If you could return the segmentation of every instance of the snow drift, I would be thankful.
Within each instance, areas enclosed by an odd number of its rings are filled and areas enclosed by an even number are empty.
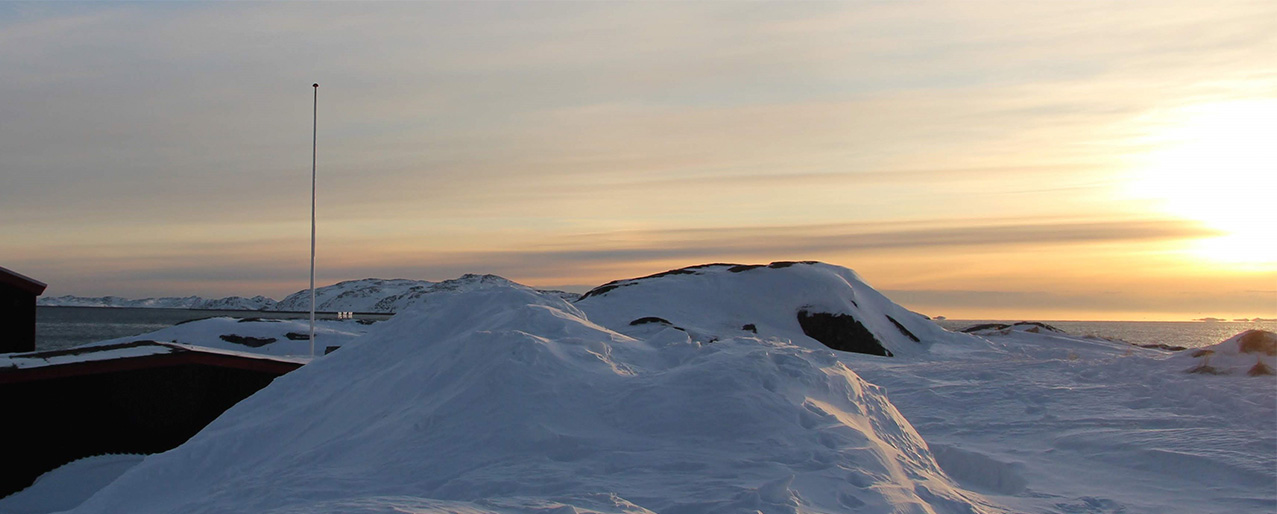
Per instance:
[[[862,380],[822,346],[792,344],[769,333],[778,329],[796,330],[797,322],[750,313],[759,333],[736,333],[708,345],[675,328],[652,326],[641,340],[596,325],[573,305],[522,286],[512,285],[443,294],[372,328],[367,335],[283,378],[236,406],[176,450],[148,457],[73,512],[658,512],[667,513],[760,512],[987,512],[1000,510],[945,478],[922,439],[876,387]],[[816,306],[865,316],[867,327],[884,332],[876,292],[857,290],[859,309],[838,304]],[[698,328],[721,330],[721,318]],[[687,324],[676,312],[655,312]],[[885,313],[913,322],[904,312]]]

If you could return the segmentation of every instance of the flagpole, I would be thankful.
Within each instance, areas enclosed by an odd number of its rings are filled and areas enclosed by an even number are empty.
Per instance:
[[[316,301],[315,288],[315,265],[316,215],[316,166],[317,144],[317,92],[319,84],[313,84],[314,91],[312,149],[312,189],[311,222],[310,275],[310,356],[314,358],[315,322],[315,305]]]

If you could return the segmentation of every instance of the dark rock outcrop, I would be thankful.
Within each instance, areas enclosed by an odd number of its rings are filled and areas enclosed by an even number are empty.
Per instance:
[[[868,329],[851,315],[814,312],[800,310],[796,315],[804,334],[835,350],[883,356],[893,356]]]
[[[921,342],[919,338],[900,323],[895,319],[890,316],[886,316],[889,321],[904,335],[910,339],[915,342]]]
[[[218,336],[221,340],[254,348],[256,348],[275,342],[276,338],[261,338],[246,336],[242,336],[234,334],[226,334]]]

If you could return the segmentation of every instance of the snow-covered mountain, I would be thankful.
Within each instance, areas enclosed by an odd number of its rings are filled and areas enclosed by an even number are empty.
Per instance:
[[[497,275],[466,274],[458,278],[439,282],[404,279],[379,279],[373,278],[345,281],[335,284],[316,288],[316,310],[324,312],[340,312],[395,313],[422,300],[425,296],[438,292],[471,290],[510,285],[515,283]],[[197,296],[129,299],[114,296],[96,297],[63,296],[37,298],[37,304],[43,306],[165,308],[223,310],[302,311],[310,310],[310,290],[305,288],[277,302],[269,297],[259,296],[248,298],[236,296],[217,299],[205,299]],[[542,293],[572,301],[580,295],[561,291],[543,290]]]
[[[149,308],[201,309],[212,310],[268,310],[274,307],[276,302],[270,298],[263,296],[248,298],[237,296],[215,299],[206,299],[198,296],[131,299],[114,296],[92,297],[82,297],[66,295],[55,297],[39,297],[36,304],[43,306],[92,307]]]
[[[316,289],[316,309],[323,311],[342,311],[388,313],[399,312],[421,301],[430,295],[443,292],[468,291],[517,285],[512,281],[496,275],[486,274],[466,274],[461,277],[440,282],[400,279],[378,279],[374,278],[346,281]],[[309,290],[301,290],[279,301],[272,310],[287,311],[309,311],[310,299]],[[547,291],[550,295],[570,295],[562,292]]]

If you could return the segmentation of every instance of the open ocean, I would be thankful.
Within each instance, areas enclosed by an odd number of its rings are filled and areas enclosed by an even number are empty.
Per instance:
[[[36,337],[36,350],[50,350],[110,339],[139,335],[171,326],[183,321],[222,316],[303,319],[308,317],[308,313],[261,311],[208,310],[140,308],[57,307],[39,306],[37,310]],[[1217,343],[1248,329],[1259,329],[1277,332],[1277,322],[1269,321],[1172,322],[1154,321],[1051,321],[1042,321],[1074,335],[1091,335],[1122,340],[1137,344],[1165,344],[1188,347],[1200,347]],[[936,320],[942,327],[955,331],[980,323],[1014,323],[1006,320]],[[359,315],[368,319],[388,319],[390,315]],[[334,315],[320,313],[319,318],[335,319]]]

